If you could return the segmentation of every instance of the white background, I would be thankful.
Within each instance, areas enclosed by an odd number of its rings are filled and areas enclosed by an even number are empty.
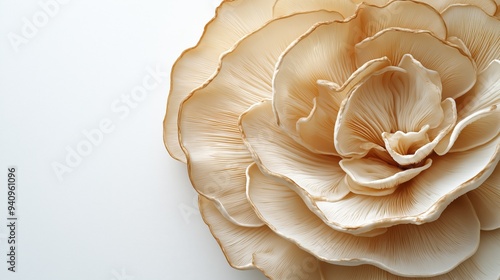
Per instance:
[[[194,192],[188,180],[185,165],[170,158],[162,143],[162,124],[168,92],[170,67],[183,50],[196,44],[206,22],[211,19],[218,1],[210,0],[181,1],[141,0],[67,0],[48,11],[41,5],[51,0],[0,0],[0,181],[0,279],[143,280],[182,279],[265,279],[258,271],[238,271],[229,267],[220,249],[197,212]],[[7,272],[7,167],[12,165],[18,167],[17,217],[17,273]],[[128,106],[121,98],[131,97],[131,92],[152,76],[151,72],[157,72],[156,87]],[[95,133],[103,120],[109,126],[100,140]],[[79,149],[85,153],[79,160],[70,154]],[[90,146],[84,131],[97,137]],[[67,167],[56,172],[54,167]]]

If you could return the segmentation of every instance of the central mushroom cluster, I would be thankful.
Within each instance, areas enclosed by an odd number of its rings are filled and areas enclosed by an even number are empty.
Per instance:
[[[350,190],[358,194],[381,196],[393,193],[399,185],[410,180],[431,166],[433,160],[429,157],[438,143],[454,126],[457,118],[455,102],[452,97],[442,100],[441,92],[442,88],[439,74],[424,67],[410,55],[404,55],[398,66],[387,66],[367,77],[366,80],[355,86],[352,92],[340,106],[338,116],[336,120],[334,137],[335,149],[342,158],[340,165],[348,176],[347,183]],[[337,93],[320,85],[320,94],[324,102]],[[384,65],[384,59],[379,63]]]

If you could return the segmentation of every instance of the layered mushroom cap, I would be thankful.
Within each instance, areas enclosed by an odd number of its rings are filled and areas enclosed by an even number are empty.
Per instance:
[[[497,279],[500,275],[500,171],[497,167],[500,145],[500,40],[499,3],[494,1],[367,1],[358,4],[353,1],[237,0],[223,2],[198,45],[184,53],[173,68],[171,88],[165,121],[165,142],[172,156],[187,163],[191,182],[200,195],[200,211],[231,265],[241,269],[256,267],[272,280],[295,276],[301,279],[386,279],[413,277],[420,279]]]

